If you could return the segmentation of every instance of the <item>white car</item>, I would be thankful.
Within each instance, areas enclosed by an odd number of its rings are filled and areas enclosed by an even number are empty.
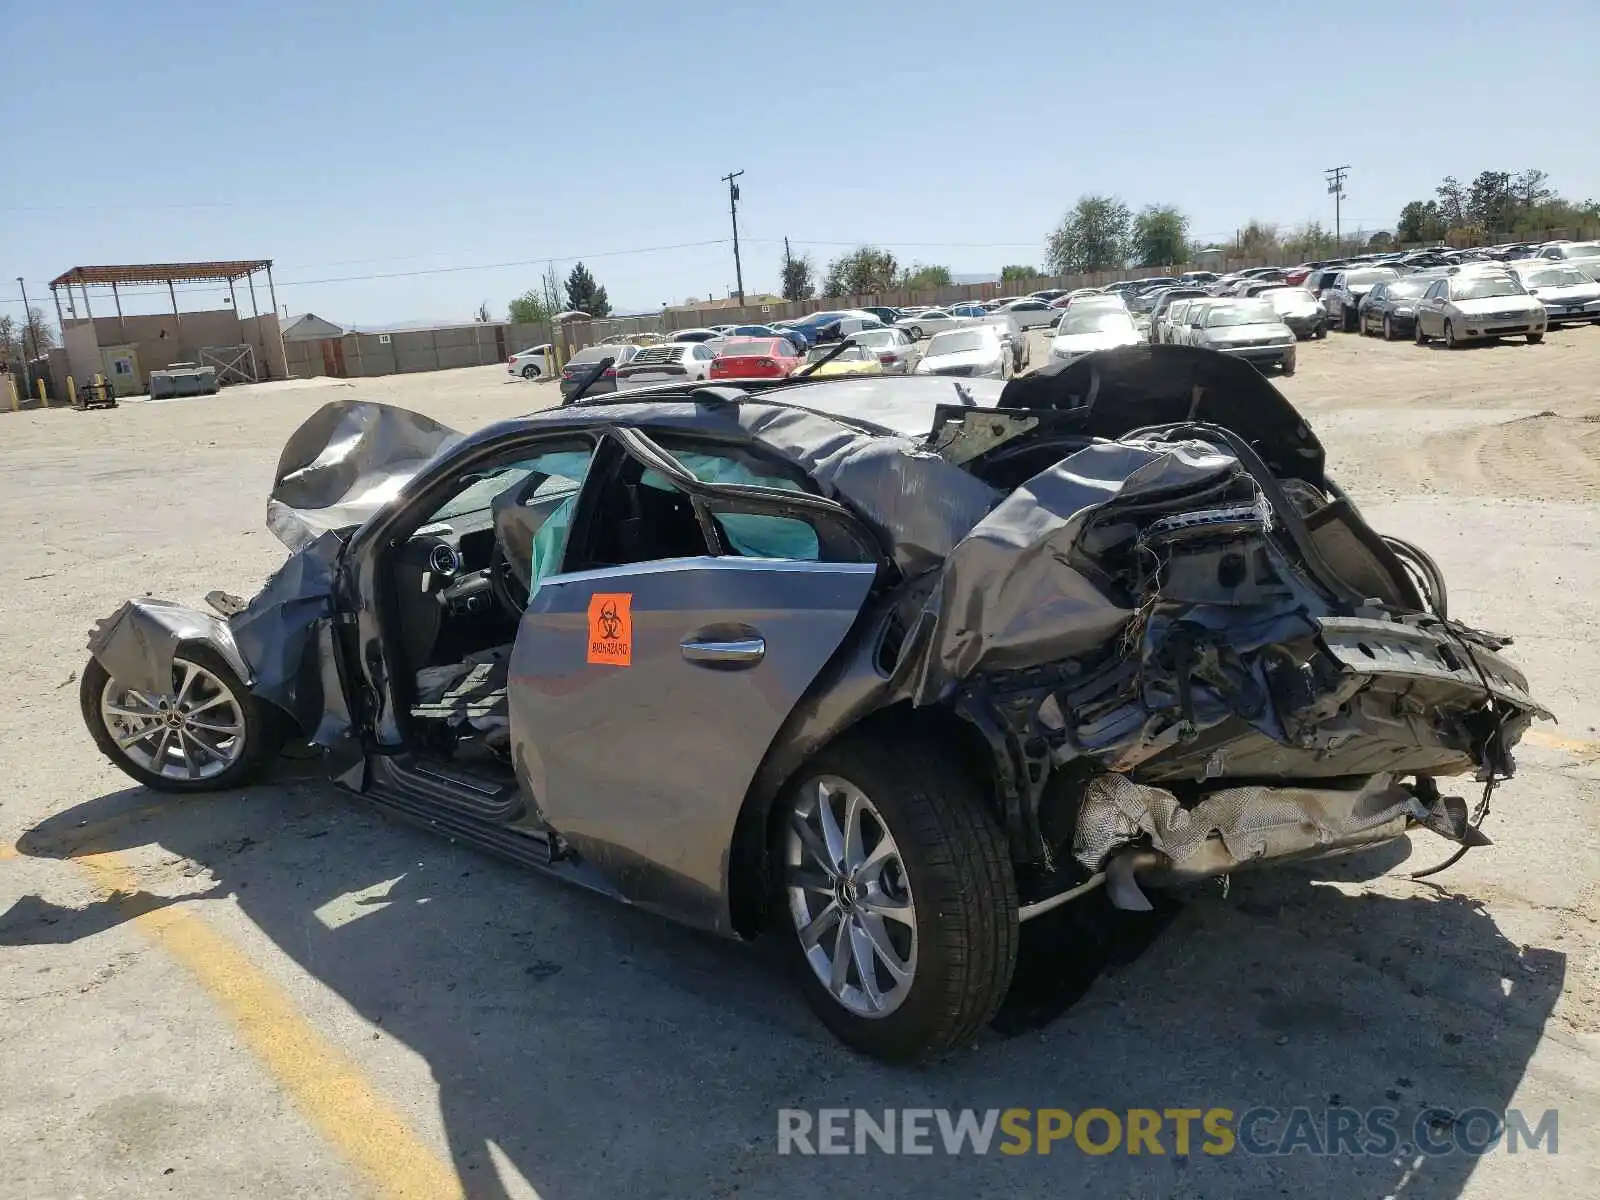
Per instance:
[[[1295,374],[1297,355],[1297,338],[1270,303],[1254,298],[1231,298],[1225,303],[1206,305],[1201,323],[1194,331],[1192,344],[1249,361],[1260,370],[1276,365],[1286,376]]]
[[[1438,336],[1452,349],[1468,340],[1523,335],[1530,344],[1542,341],[1547,323],[1546,310],[1540,298],[1529,294],[1519,279],[1509,271],[1456,274],[1433,281],[1416,306],[1415,340],[1419,346]]]
[[[1568,242],[1547,243],[1539,248],[1537,257],[1547,260],[1559,261],[1575,266],[1593,276],[1600,277],[1600,241]]]
[[[1040,327],[1054,326],[1059,315],[1059,310],[1052,309],[1048,301],[1032,298],[1026,298],[1011,302],[1001,307],[997,312],[1014,315],[1024,330]]]
[[[712,328],[694,328],[674,331],[667,340],[672,343],[693,343],[704,342],[724,338],[724,333],[720,330]]]
[[[1009,378],[1012,372],[1012,348],[994,325],[974,325],[969,327],[937,333],[931,339],[913,373],[921,375]]]
[[[894,323],[894,327],[903,330],[915,341],[936,333],[957,328],[970,323],[972,318],[956,316],[943,309],[932,309],[910,316],[901,318]]]
[[[707,342],[670,342],[662,345],[643,348],[624,366],[616,368],[616,391],[621,392],[660,383],[706,380],[716,353]]]
[[[520,350],[507,359],[508,373],[529,380],[539,379],[547,376],[551,369],[551,360],[550,356],[553,346],[547,343]]]
[[[1071,362],[1092,352],[1113,347],[1139,344],[1145,341],[1128,312],[1105,307],[1071,308],[1063,313],[1059,327],[1050,345],[1050,359],[1057,362]]]
[[[1569,321],[1594,320],[1600,324],[1600,283],[1580,268],[1563,262],[1534,259],[1520,261],[1513,265],[1513,271],[1531,295],[1535,295],[1546,308],[1547,326]]]
[[[909,374],[918,356],[910,336],[900,329],[891,328],[878,330],[868,330],[851,335],[848,340],[876,356],[884,372],[892,374]]]

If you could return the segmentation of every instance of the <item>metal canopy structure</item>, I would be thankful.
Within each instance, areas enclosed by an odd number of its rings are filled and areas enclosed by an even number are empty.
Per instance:
[[[69,305],[77,312],[72,289],[77,286],[82,297],[84,317],[93,322],[89,288],[110,288],[120,328],[124,320],[118,285],[167,284],[178,333],[182,333],[182,319],[174,285],[178,283],[226,282],[234,313],[239,313],[234,284],[241,279],[246,281],[259,333],[260,315],[254,285],[256,273],[265,273],[272,313],[278,312],[271,269],[272,259],[252,260],[224,260],[199,262],[85,266],[74,267],[57,276],[50,285],[60,327],[66,329],[61,304],[61,289],[66,289]],[[266,350],[264,335],[261,344],[264,358]]]

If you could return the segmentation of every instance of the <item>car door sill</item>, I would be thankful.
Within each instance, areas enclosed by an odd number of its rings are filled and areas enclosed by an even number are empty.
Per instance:
[[[505,823],[524,807],[521,792],[513,780],[499,781],[450,764],[410,754],[374,757],[369,786],[373,789],[402,795],[422,804],[484,822]]]

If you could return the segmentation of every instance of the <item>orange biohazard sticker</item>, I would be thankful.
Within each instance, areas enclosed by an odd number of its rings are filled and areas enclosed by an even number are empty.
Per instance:
[[[587,661],[592,664],[631,666],[632,634],[631,607],[631,593],[616,594],[596,594],[591,597],[588,608],[588,640]]]

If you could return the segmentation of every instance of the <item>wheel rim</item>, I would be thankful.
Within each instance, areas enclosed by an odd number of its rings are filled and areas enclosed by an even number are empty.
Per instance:
[[[244,751],[246,739],[243,706],[228,686],[215,673],[191,661],[174,659],[171,692],[160,697],[124,687],[109,679],[101,691],[100,718],[122,754],[135,764],[162,777],[177,780],[202,780],[216,777],[238,762]]]
[[[823,776],[811,781],[792,811],[785,841],[786,883],[791,914],[806,960],[821,984],[838,1003],[857,1016],[880,1019],[897,1010],[911,990],[917,963],[916,912],[906,870],[896,843],[880,812],[860,789],[841,777]]]
[[[537,376],[538,372],[537,368],[530,365],[523,368],[522,372],[523,378],[531,379]]]

